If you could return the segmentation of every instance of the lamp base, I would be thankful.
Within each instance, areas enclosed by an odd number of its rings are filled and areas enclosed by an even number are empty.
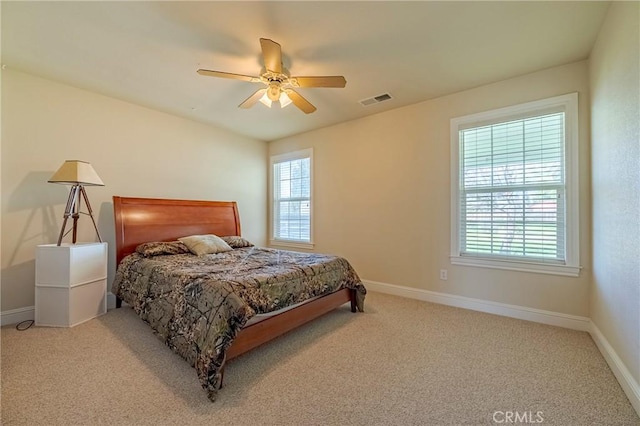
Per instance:
[[[60,246],[64,237],[68,232],[65,231],[69,217],[73,218],[72,233],[72,243],[75,244],[77,236],[77,223],[80,213],[80,194],[84,200],[87,207],[88,213],[91,219],[99,241],[102,242],[100,234],[94,218],[92,209],[83,185],[75,184],[71,188],[64,215],[64,219],[57,243],[57,246]]]

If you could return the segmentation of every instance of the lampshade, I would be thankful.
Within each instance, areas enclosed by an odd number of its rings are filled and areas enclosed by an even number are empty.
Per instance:
[[[272,102],[271,98],[270,100],[269,98],[266,92],[265,91],[264,95],[258,100],[266,106],[270,108],[271,108]]]
[[[280,102],[281,108],[285,108],[287,106],[292,103],[292,101],[289,97],[287,93],[283,91],[280,97]]]
[[[93,168],[90,163],[78,160],[66,160],[65,162],[58,170],[48,181],[50,183],[69,184],[73,185],[76,184],[94,186],[104,186],[103,182]]]

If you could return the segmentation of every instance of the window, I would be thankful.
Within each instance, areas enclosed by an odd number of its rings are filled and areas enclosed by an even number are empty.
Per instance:
[[[271,158],[272,218],[271,244],[282,244],[291,246],[307,247],[312,244],[312,149],[275,156]]]
[[[451,123],[452,153],[452,263],[459,264],[577,276],[579,272],[578,238],[577,171],[577,93],[454,119]]]

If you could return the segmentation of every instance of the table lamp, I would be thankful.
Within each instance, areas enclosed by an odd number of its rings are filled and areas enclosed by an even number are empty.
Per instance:
[[[77,223],[80,214],[88,214],[91,218],[100,243],[102,241],[96,223],[94,219],[92,209],[85,191],[84,186],[104,186],[104,184],[89,162],[75,160],[66,160],[58,170],[47,182],[54,183],[72,185],[70,191],[65,211],[63,224],[58,239],[57,246],[60,246],[63,238],[69,231],[65,231],[69,217],[73,218],[72,235],[72,243],[75,244],[77,235]],[[80,212],[81,194],[87,207],[88,213],[84,213]]]

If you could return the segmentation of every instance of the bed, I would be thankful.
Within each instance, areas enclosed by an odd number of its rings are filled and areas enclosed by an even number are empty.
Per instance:
[[[350,264],[343,258],[312,253],[302,253],[256,247],[242,238],[238,209],[236,202],[157,199],[114,196],[117,271],[112,290],[116,298],[116,307],[120,307],[123,301],[132,306],[136,312],[168,346],[195,367],[200,381],[210,400],[214,401],[223,381],[224,368],[227,361],[350,302],[351,312],[362,311],[366,290]],[[198,256],[186,250],[176,240],[181,237],[208,234],[226,238],[234,250]]]

